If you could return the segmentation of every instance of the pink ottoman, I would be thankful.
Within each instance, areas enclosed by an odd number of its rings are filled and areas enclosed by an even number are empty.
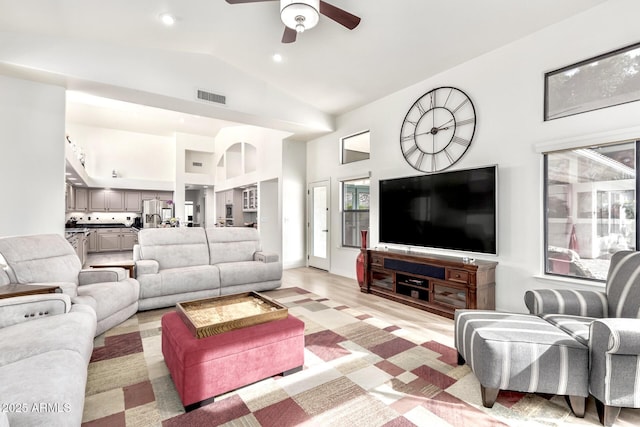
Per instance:
[[[291,315],[283,319],[234,330],[200,339],[195,338],[175,311],[162,316],[162,353],[176,388],[187,411],[213,401],[213,397],[275,375],[292,373],[301,369],[304,361],[304,323]]]

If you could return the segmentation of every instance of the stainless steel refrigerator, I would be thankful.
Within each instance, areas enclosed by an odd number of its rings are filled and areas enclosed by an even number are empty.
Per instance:
[[[155,228],[159,227],[163,224],[168,224],[170,219],[173,217],[173,205],[161,200],[154,199],[152,200],[143,200],[143,228]]]

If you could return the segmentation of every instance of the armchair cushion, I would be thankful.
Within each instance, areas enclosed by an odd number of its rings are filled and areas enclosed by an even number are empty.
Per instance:
[[[111,282],[118,282],[126,278],[126,272],[124,268],[109,267],[111,268],[100,268],[84,269],[79,272],[79,285],[85,285],[94,283]]]
[[[0,251],[9,267],[8,272],[9,277],[13,283],[28,283],[57,281],[78,283],[78,273],[81,269],[81,263],[73,248],[64,237],[58,234],[42,234],[44,235],[21,236],[0,238]]]
[[[576,290],[538,289],[536,290],[530,290],[525,293],[525,303],[531,314],[565,314],[578,316],[598,318],[607,317],[608,306],[607,305],[607,297],[605,293],[598,291]]]
[[[543,314],[538,317],[540,317],[552,325],[565,332],[582,344],[588,346],[590,335],[590,328],[591,324],[595,319],[591,317],[586,317],[570,315],[556,314]]]

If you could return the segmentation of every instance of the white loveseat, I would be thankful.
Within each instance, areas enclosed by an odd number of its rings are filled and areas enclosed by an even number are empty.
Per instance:
[[[201,228],[187,228],[152,228],[144,229],[139,232],[138,244],[134,248],[134,259],[136,267],[136,277],[140,285],[139,310],[145,310],[173,306],[178,302],[242,292],[268,290],[277,288],[281,285],[282,265],[277,254],[262,252],[258,229],[245,227]]]

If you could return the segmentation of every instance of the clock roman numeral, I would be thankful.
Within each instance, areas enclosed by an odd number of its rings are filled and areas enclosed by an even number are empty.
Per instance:
[[[418,109],[420,115],[424,115],[426,111],[423,107],[419,101],[418,101],[416,105]]]
[[[430,109],[433,109],[436,105],[436,99],[437,91],[432,91],[430,97]]]
[[[424,159],[425,153],[421,152],[416,161],[414,164],[415,168],[419,170],[421,170],[421,166]]]
[[[461,121],[457,121],[456,124],[456,126],[461,126],[474,123],[476,118],[472,117]]]
[[[450,89],[445,101],[443,105],[443,107],[447,107],[446,106],[449,100],[452,93],[453,93],[453,89]]]
[[[415,136],[414,133],[410,133],[409,135],[403,136],[401,138],[401,142],[404,142],[413,140]]]
[[[415,122],[408,119],[405,119],[405,123],[408,123],[414,126],[414,127],[417,126],[418,121],[417,123],[417,121]]]
[[[444,149],[444,154],[445,154],[449,163],[452,164],[454,163],[454,159],[450,153],[449,152],[447,148]]]
[[[409,149],[404,152],[406,158],[410,157],[418,148],[418,146],[416,145],[412,145]]]
[[[470,143],[470,140],[465,139],[458,136],[454,136],[451,141],[458,144],[463,146],[468,147]]]
[[[469,100],[468,98],[465,98],[457,107],[452,110],[452,111],[454,114],[463,106],[470,101]]]

